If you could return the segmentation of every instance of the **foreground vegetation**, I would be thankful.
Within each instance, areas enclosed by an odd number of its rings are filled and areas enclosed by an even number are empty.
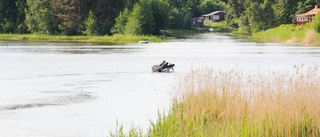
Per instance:
[[[183,78],[174,97],[172,107],[168,114],[160,115],[157,121],[151,124],[149,129],[145,134],[140,128],[132,128],[128,134],[124,133],[122,127],[110,136],[252,136],[256,137],[275,136],[320,136],[320,80],[318,66],[306,68],[302,65],[296,65],[292,72],[274,72],[250,74],[246,72],[236,69],[232,69],[228,71],[217,71],[209,69],[204,69],[193,71]]]
[[[23,35],[21,34],[0,34],[0,40],[11,41],[16,41],[37,42],[72,42],[89,43],[93,43],[114,44],[118,44],[135,43],[143,40],[151,42],[161,42],[169,40],[169,39],[157,37],[155,36],[142,36],[124,35],[116,34],[118,35],[108,36],[69,36],[49,35],[25,34]]]

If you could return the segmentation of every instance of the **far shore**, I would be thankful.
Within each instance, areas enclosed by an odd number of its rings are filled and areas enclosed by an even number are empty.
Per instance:
[[[118,34],[111,36],[74,36],[54,35],[50,35],[30,34],[0,34],[0,41],[13,41],[34,42],[55,42],[60,43],[58,42],[66,43],[64,42],[73,43],[94,43],[112,45],[120,44],[120,45],[124,44],[133,43],[137,43],[141,41],[156,42],[163,42],[168,41],[173,38],[164,37],[150,36],[143,36],[123,35]]]

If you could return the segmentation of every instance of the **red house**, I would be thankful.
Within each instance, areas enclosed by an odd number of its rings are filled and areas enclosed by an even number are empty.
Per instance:
[[[315,17],[320,11],[320,8],[319,10],[317,5],[316,4],[315,8],[305,13],[296,15],[296,21],[297,25],[304,25],[305,23],[313,21]]]
[[[207,14],[203,15],[203,17],[209,21],[216,22],[225,20],[226,18],[227,13],[223,11],[217,11]]]
[[[200,27],[204,26],[204,18],[202,17],[196,17],[198,18],[193,18],[193,22],[195,26]]]

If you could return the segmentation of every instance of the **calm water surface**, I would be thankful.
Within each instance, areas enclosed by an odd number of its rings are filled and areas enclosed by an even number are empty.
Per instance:
[[[261,71],[292,71],[295,64],[302,64],[309,66],[320,65],[320,48],[279,44],[252,43],[220,34],[203,34],[166,43],[135,44],[114,46],[71,44],[41,43],[35,43],[0,42],[0,136],[50,136],[54,137],[69,136],[106,136],[116,128],[116,122],[122,123],[126,129],[132,125],[138,125],[145,130],[151,121],[156,121],[158,111],[162,112],[169,109],[173,91],[178,82],[180,77],[194,69],[206,67],[221,70],[227,70],[236,67],[248,72]],[[160,63],[163,59],[176,64],[175,73],[151,73],[151,66]]]

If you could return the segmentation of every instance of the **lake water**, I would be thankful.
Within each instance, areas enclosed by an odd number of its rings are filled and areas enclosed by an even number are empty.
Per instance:
[[[52,43],[34,43],[0,42],[0,136],[48,136],[57,137],[66,136],[70,137],[95,136],[108,136],[110,131],[114,131],[117,122],[123,124],[126,129],[134,125],[139,125],[142,129],[146,129],[151,121],[155,121],[158,113],[169,109],[173,91],[182,76],[194,69],[207,67],[220,70],[227,70],[236,67],[248,72],[261,71],[292,71],[294,65],[303,64],[307,66],[320,65],[320,47],[313,47],[294,45],[249,42],[222,34],[203,34],[164,43],[134,44],[109,46],[89,44],[66,43],[62,44]],[[151,66],[160,63],[163,59],[176,64],[174,73],[151,73]]]

